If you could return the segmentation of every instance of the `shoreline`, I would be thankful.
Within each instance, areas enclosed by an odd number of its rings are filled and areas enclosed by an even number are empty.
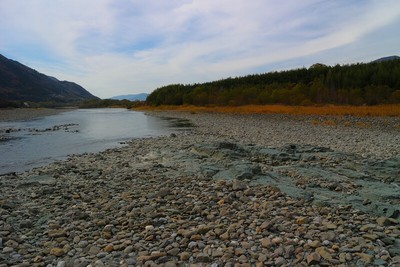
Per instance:
[[[0,122],[14,121],[21,120],[29,120],[47,116],[56,115],[65,112],[74,110],[76,108],[62,108],[58,109],[40,108],[17,108],[13,109],[0,109]]]
[[[190,132],[155,138],[141,138],[130,141],[127,146],[111,149],[98,153],[85,153],[20,174],[4,176],[0,180],[0,257],[6,266],[49,266],[152,266],[186,266],[193,263],[199,266],[304,266],[317,264],[328,266],[386,266],[400,264],[400,238],[399,215],[396,210],[400,197],[396,186],[400,184],[395,175],[399,149],[397,118],[386,120],[353,121],[371,123],[371,127],[356,127],[337,124],[332,126],[312,123],[316,117],[294,117],[279,115],[228,115],[163,112],[150,115],[188,119],[197,126]],[[371,146],[363,147],[372,142],[377,142]]]
[[[357,117],[400,117],[400,104],[388,104],[368,106],[331,105],[330,104],[309,106],[295,106],[275,104],[267,105],[255,105],[233,106],[204,106],[182,105],[143,106],[132,109],[151,112],[154,111],[174,112],[207,113],[241,114],[254,115],[268,114],[283,115],[292,115],[327,116],[346,117],[350,116]]]

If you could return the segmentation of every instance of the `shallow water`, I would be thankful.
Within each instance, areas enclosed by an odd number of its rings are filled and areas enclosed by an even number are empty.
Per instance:
[[[109,148],[121,146],[123,142],[134,138],[168,135],[175,130],[173,121],[164,120],[160,118],[148,116],[141,112],[130,111],[125,109],[79,109],[55,115],[27,121],[22,121],[0,122],[0,134],[10,140],[0,142],[0,174],[25,171],[35,167],[41,166],[53,161],[63,159],[72,154],[79,154],[87,152],[95,152],[102,151]],[[11,129],[7,134],[6,129]]]

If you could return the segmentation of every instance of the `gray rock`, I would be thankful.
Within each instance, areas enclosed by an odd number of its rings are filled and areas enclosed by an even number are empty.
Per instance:
[[[96,255],[100,252],[100,248],[96,246],[91,246],[88,252],[90,255]]]
[[[89,242],[85,240],[81,240],[77,245],[78,248],[84,248],[88,246]]]
[[[5,246],[8,247],[14,248],[14,249],[18,247],[19,243],[14,240],[10,240],[12,239],[9,240],[5,242]]]
[[[163,188],[157,193],[157,197],[159,197],[163,198],[171,194],[171,189],[169,188]]]
[[[244,190],[248,188],[247,183],[244,182],[237,179],[234,179],[232,182],[232,190],[236,191],[240,190]]]
[[[106,265],[100,260],[96,260],[98,261],[95,261],[94,266],[95,267],[102,267]]]
[[[224,180],[233,179],[237,179],[241,180],[246,179],[252,179],[261,172],[259,167],[258,166],[251,163],[240,163],[235,165],[234,165],[227,169],[219,172],[212,177],[215,179],[226,179]]]
[[[17,186],[18,188],[22,188],[34,186],[39,185],[53,185],[56,183],[56,179],[54,177],[47,175],[33,175],[35,176],[30,176]]]
[[[10,247],[7,247],[7,246],[3,248],[3,253],[9,253],[14,251],[14,248]]]
[[[199,263],[206,263],[211,261],[210,257],[208,257],[210,256],[204,253],[200,253],[196,255],[196,262]]]
[[[21,221],[20,226],[20,228],[31,228],[33,225],[32,221],[29,219]]]

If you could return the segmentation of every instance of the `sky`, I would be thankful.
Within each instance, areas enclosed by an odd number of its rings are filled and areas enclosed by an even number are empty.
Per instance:
[[[17,61],[49,76],[78,83],[94,95],[103,98],[126,94],[149,93],[161,86],[177,83],[192,84],[252,74],[306,67],[318,62],[330,65],[366,62],[385,56],[400,55],[400,0],[182,0],[0,0],[0,54]]]

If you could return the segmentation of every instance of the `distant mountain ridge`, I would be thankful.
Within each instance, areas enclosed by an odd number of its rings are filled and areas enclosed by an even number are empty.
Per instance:
[[[139,94],[131,94],[115,96],[111,97],[110,99],[122,100],[127,99],[125,100],[136,101],[145,101],[147,97],[150,94],[145,93],[141,93]]]
[[[389,56],[380,58],[373,61],[371,62],[381,62],[395,60],[399,60],[400,58],[399,56],[395,55],[391,56]]]
[[[61,103],[74,103],[91,99],[99,99],[90,93],[81,86],[75,83],[67,81],[60,81],[56,78],[45,75],[16,61],[7,58],[0,54],[0,100],[7,101],[48,102]]]

